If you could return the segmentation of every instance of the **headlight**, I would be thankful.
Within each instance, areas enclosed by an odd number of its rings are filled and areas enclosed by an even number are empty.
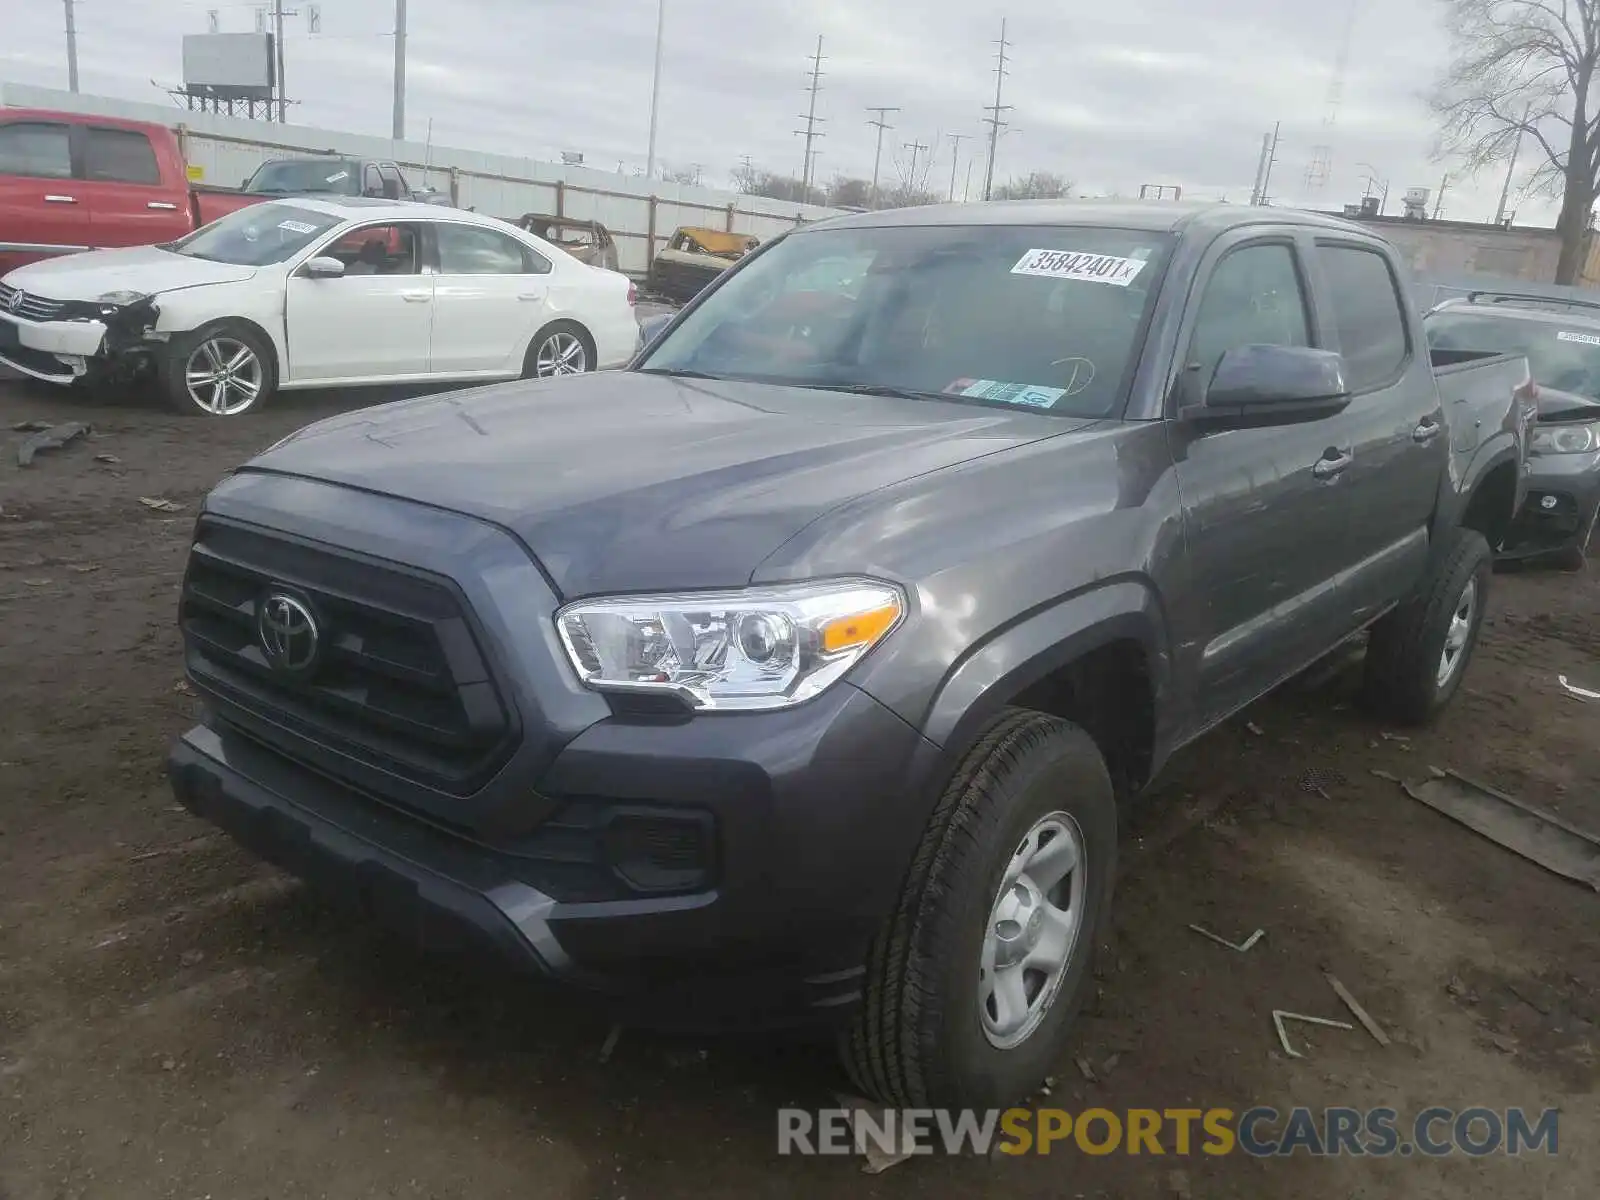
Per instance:
[[[906,611],[901,589],[878,581],[854,579],[708,593],[617,598],[573,603],[556,613],[560,637],[581,680],[595,690],[659,692],[676,695],[695,708],[739,711],[784,708],[804,702],[823,692],[897,626]]]
[[[127,305],[136,303],[147,298],[146,294],[130,290],[108,292],[96,298],[97,303],[116,305]]]
[[[1563,424],[1554,423],[1537,426],[1530,442],[1531,452],[1538,454],[1586,453],[1600,448],[1600,422]]]

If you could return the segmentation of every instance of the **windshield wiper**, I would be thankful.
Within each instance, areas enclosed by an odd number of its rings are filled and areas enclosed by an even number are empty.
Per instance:
[[[668,377],[707,380],[723,380],[727,377],[720,376],[697,370],[677,368],[658,368],[640,367],[637,373],[658,375]]]
[[[835,391],[848,394],[920,400],[960,401],[971,398],[945,393],[907,388],[884,384],[861,383],[813,384],[809,383],[801,385],[819,390]]]

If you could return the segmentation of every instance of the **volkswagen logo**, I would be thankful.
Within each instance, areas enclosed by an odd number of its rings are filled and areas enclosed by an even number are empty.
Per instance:
[[[257,614],[257,635],[260,647],[268,663],[276,669],[286,672],[305,673],[317,662],[320,639],[319,628],[309,607],[299,599],[281,592],[272,592],[261,601]]]
[[[19,288],[12,291],[7,303],[9,310],[14,313],[19,311],[22,305],[24,298],[24,294]]]

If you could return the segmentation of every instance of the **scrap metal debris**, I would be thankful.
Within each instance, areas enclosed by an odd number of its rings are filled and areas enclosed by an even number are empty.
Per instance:
[[[1335,976],[1325,971],[1325,976],[1332,988],[1370,1035],[1382,1046],[1387,1047],[1392,1043],[1382,1029],[1364,1008]]]
[[[1250,734],[1257,736],[1264,736],[1264,730],[1254,722],[1247,722],[1245,727]]]
[[[55,426],[47,426],[24,441],[17,451],[17,460],[20,467],[31,466],[36,455],[42,451],[62,448],[71,442],[90,433],[92,428],[83,422],[68,422]]]
[[[1293,1049],[1288,1040],[1284,1020],[1295,1020],[1310,1024],[1349,1031],[1353,1031],[1353,1026],[1345,1022],[1279,1010],[1273,1010],[1272,1015],[1275,1027],[1281,1044],[1288,1057],[1299,1058],[1305,1057],[1302,1053]]]
[[[1097,1082],[1098,1078],[1091,1065],[1086,1058],[1082,1056],[1077,1056],[1074,1061],[1080,1073],[1086,1081],[1093,1083]]]
[[[94,461],[105,464],[112,465],[120,464],[122,460],[116,456],[108,453],[103,453],[94,455]]]
[[[1264,930],[1259,928],[1255,931],[1242,943],[1234,943],[1200,926],[1193,924],[1188,924],[1189,929],[1225,947],[1241,953],[1249,951],[1264,935]]]
[[[622,1033],[622,1025],[613,1025],[603,1043],[599,1055],[599,1061],[603,1064],[609,1061]]]
[[[1571,684],[1565,675],[1560,675],[1557,682],[1570,694],[1578,698],[1591,701],[1600,700],[1600,692],[1594,691]]]
[[[893,1111],[858,1096],[835,1092],[835,1098],[841,1108],[849,1112],[854,1149],[866,1159],[862,1169],[866,1174],[877,1174],[914,1156],[917,1151],[911,1139],[900,1137],[893,1146],[884,1146],[881,1139],[868,1130],[900,1130],[900,1125],[893,1120]]]
[[[34,420],[29,420],[15,423],[11,428],[17,432],[41,432],[52,428],[49,422]]]
[[[1433,778],[1419,785],[1404,785],[1408,795],[1504,847],[1553,872],[1600,891],[1600,837],[1581,829],[1555,814],[1536,807],[1448,770],[1442,778]]]
[[[153,497],[139,497],[139,503],[155,511],[166,512],[176,512],[182,510],[182,505],[168,499]]]

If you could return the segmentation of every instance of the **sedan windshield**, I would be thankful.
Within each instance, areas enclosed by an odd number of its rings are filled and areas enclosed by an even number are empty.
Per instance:
[[[261,266],[286,261],[321,235],[341,223],[344,218],[289,204],[263,203],[235,211],[166,247],[173,253],[217,262],[246,266]]]
[[[1470,350],[1522,354],[1528,358],[1535,381],[1549,388],[1600,400],[1600,329],[1587,322],[1566,327],[1558,320],[1531,320],[1509,316],[1444,311],[1430,316],[1424,324],[1430,348],[1445,350]]]
[[[267,163],[260,167],[248,183],[246,190],[250,192],[292,194],[318,193],[354,196],[361,194],[357,163],[323,160],[281,160]]]
[[[1095,227],[979,225],[824,228],[791,234],[743,264],[647,353],[640,370],[1028,408],[1076,417],[1108,415],[1120,407],[1170,241],[1164,234]]]

